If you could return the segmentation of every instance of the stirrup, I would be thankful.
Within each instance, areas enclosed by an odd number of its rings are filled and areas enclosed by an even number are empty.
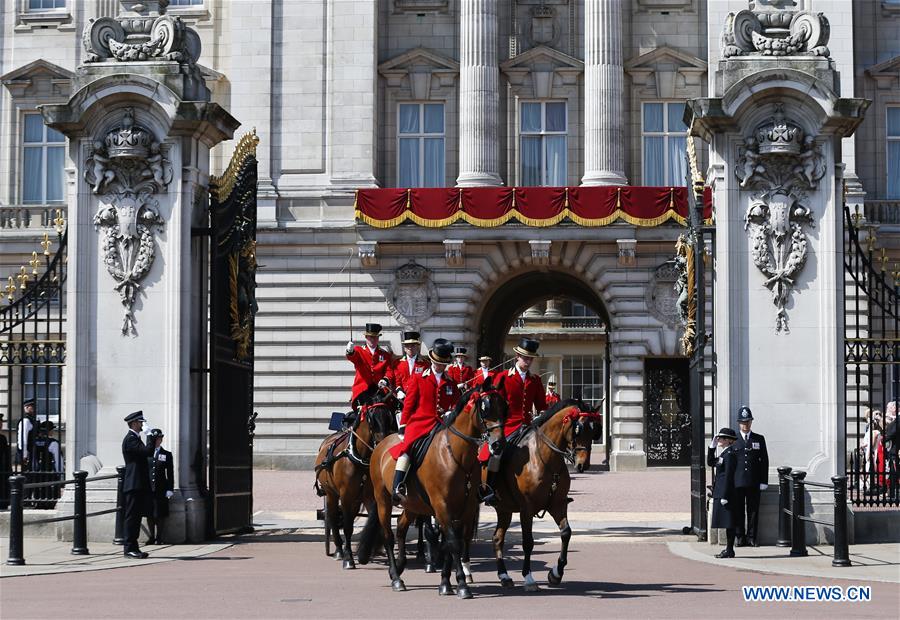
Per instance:
[[[494,506],[498,503],[498,498],[496,493],[492,487],[486,484],[479,486],[479,500],[488,506]]]
[[[394,506],[400,506],[402,501],[406,499],[407,491],[405,481],[401,481],[393,490],[392,497],[392,502]]]

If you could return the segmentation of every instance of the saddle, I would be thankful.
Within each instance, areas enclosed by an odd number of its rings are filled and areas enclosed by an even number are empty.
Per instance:
[[[441,423],[436,423],[429,433],[418,439],[410,446],[408,453],[410,457],[410,462],[409,475],[413,474],[418,468],[424,460],[430,446],[433,441],[436,434],[443,426]]]

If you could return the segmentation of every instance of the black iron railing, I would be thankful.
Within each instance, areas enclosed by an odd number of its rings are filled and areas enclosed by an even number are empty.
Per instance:
[[[8,557],[6,563],[10,565],[24,565],[24,526],[59,522],[73,520],[73,545],[71,553],[75,555],[88,555],[87,538],[87,517],[116,513],[114,545],[124,543],[123,530],[123,491],[125,466],[118,466],[116,474],[88,478],[86,471],[75,471],[73,479],[67,480],[25,484],[23,475],[9,476],[10,500],[9,543]],[[74,509],[72,515],[46,518],[24,522],[24,496],[27,491],[46,488],[60,488],[70,484],[74,485]],[[115,508],[87,513],[87,483],[117,478],[117,495]]]
[[[834,535],[833,567],[851,567],[849,556],[847,513],[847,476],[833,476],[831,484],[805,481],[806,471],[794,471],[789,467],[778,467],[779,489],[779,525],[776,546],[783,547],[791,546],[790,555],[796,557],[803,557],[808,555],[806,540],[806,523],[814,523],[833,527]],[[806,492],[833,492],[834,502],[833,522],[814,519],[806,514]]]

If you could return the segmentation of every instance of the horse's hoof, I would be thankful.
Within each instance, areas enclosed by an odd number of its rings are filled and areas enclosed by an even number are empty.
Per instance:
[[[343,559],[343,555],[342,551],[338,550],[339,551],[335,551],[332,555],[333,559],[337,561],[341,561]]]
[[[357,567],[352,559],[348,559],[343,561],[342,568],[345,569],[354,569]]]
[[[457,594],[458,598],[465,600],[473,598],[471,590],[465,585],[458,586]]]
[[[529,592],[535,592],[539,591],[539,587],[537,583],[527,583],[523,585],[524,589],[524,591]]]
[[[510,578],[506,578],[508,579],[501,579],[500,583],[503,588],[513,588],[514,586],[514,581]]]
[[[426,564],[425,568],[425,572],[428,573],[435,573],[436,571],[435,566],[432,564]]]
[[[401,592],[406,591],[406,587],[402,579],[397,579],[392,582],[391,587],[394,592]]]
[[[439,589],[439,596],[449,596],[454,594],[451,584],[446,582],[440,584]]]
[[[557,576],[555,570],[551,568],[548,572],[548,583],[552,585],[559,585],[562,581],[562,576]]]

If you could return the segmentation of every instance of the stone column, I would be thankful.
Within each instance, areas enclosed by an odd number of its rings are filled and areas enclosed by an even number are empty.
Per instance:
[[[562,314],[560,310],[560,300],[553,298],[549,298],[546,303],[546,309],[543,314],[544,318],[558,319],[562,317]]]
[[[460,0],[460,113],[459,124],[460,146],[460,172],[456,184],[461,187],[482,186],[499,186],[503,184],[499,174],[499,71],[497,43],[498,17],[498,0]]]
[[[627,185],[625,176],[623,96],[624,78],[622,42],[622,13],[621,0],[585,0],[585,172],[582,185]]]
[[[67,135],[76,177],[69,190],[66,377],[64,397],[67,416],[67,471],[85,468],[107,475],[123,462],[121,444],[127,429],[122,417],[142,409],[150,425],[164,430],[166,447],[174,454],[176,495],[170,503],[171,515],[163,535],[167,541],[204,540],[206,533],[204,473],[207,436],[201,374],[190,371],[204,365],[206,349],[196,345],[206,331],[205,282],[197,278],[201,251],[191,229],[207,226],[204,203],[208,186],[210,148],[232,136],[238,121],[211,100],[198,65],[200,38],[177,18],[165,15],[165,2],[125,3],[117,18],[102,17],[86,25],[84,62],[78,69],[73,95],[66,104],[42,107],[45,123]],[[109,539],[114,516],[92,518],[89,533],[94,540]],[[104,492],[88,494],[92,503],[115,502],[114,479]]]

